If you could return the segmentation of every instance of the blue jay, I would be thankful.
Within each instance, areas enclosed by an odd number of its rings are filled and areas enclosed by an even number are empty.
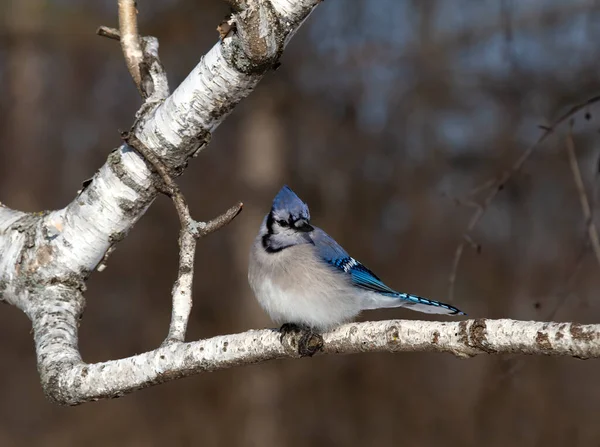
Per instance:
[[[453,306],[406,293],[397,292],[387,286],[367,268],[351,256],[327,234],[319,228],[311,225],[308,206],[288,187],[284,186],[275,197],[270,213],[265,217],[250,252],[248,279],[251,287],[260,304],[276,324],[283,324],[282,333],[289,326],[301,327],[318,332],[329,330],[356,317],[362,310],[382,308],[403,307],[426,313],[466,315]]]

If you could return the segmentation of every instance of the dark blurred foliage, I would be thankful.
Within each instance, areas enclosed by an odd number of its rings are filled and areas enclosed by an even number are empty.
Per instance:
[[[600,3],[593,0],[528,0],[327,0],[316,10],[285,52],[280,70],[269,75],[214,134],[213,143],[193,161],[180,181],[197,219],[208,219],[241,199],[246,209],[231,225],[199,243],[190,340],[272,325],[254,300],[246,282],[247,252],[261,219],[280,185],[288,183],[309,203],[314,220],[393,287],[444,301],[455,250],[473,210],[454,201],[509,167],[542,132],[539,128],[600,89]],[[600,445],[598,361],[540,357],[516,358],[487,356],[468,360],[437,354],[372,354],[280,361],[197,376],[134,393],[121,399],[62,409],[47,402],[40,389],[28,319],[16,309],[5,305],[0,314],[0,392],[0,445],[134,445],[272,446],[337,445],[417,446],[434,445]],[[128,129],[140,102],[116,43],[93,35],[97,25],[117,25],[116,0],[5,0],[0,7],[0,199],[11,207],[29,211],[63,207],[119,143],[119,129]],[[482,253],[467,249],[459,266],[454,303],[473,317],[568,320],[588,323],[600,320],[598,267],[585,236],[585,224],[566,157],[563,130],[541,146],[492,203],[473,235]],[[177,217],[169,201],[161,196],[113,255],[106,271],[92,275],[81,332],[81,352],[87,362],[119,358],[155,348],[166,335],[170,313],[170,293],[177,262]],[[223,1],[157,0],[140,2],[141,31],[159,37],[163,60],[174,88],[217,40],[216,26],[228,11]],[[592,107],[590,120],[576,116],[574,141],[593,208],[597,197],[598,118]],[[429,317],[398,309],[365,313],[364,319]]]

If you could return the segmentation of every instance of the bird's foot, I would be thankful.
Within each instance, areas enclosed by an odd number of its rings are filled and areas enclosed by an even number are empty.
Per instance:
[[[284,323],[280,329],[280,340],[283,344],[283,341],[286,336],[291,334],[300,337],[292,337],[290,341],[291,346],[297,347],[298,353],[301,357],[312,357],[317,352],[323,348],[323,339],[321,335],[313,331],[309,326],[299,325],[292,323]]]
[[[283,342],[284,337],[290,334],[298,335],[299,334],[310,330],[309,326],[300,325],[292,323],[284,323],[279,330],[280,334],[280,342]]]

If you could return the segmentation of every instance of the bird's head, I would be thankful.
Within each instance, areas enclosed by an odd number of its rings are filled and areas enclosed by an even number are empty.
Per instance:
[[[263,235],[263,246],[267,251],[276,252],[288,247],[301,244],[312,243],[309,233],[315,229],[310,225],[310,213],[307,205],[285,184],[273,200],[271,211],[266,217],[261,228],[261,232]]]

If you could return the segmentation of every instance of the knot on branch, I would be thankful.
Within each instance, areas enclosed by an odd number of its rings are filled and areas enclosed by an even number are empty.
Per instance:
[[[221,26],[220,31],[221,35],[231,35],[230,59],[239,71],[248,74],[262,73],[271,68],[276,69],[279,65],[278,61],[283,51],[285,40],[285,33],[279,19],[270,2],[261,0],[230,0],[233,11],[230,19],[226,22],[229,26],[226,33]]]
[[[149,102],[163,102],[170,94],[166,72],[159,57],[158,52],[159,44],[157,39],[151,36],[141,37],[141,46],[143,58],[139,65],[140,75],[140,88],[142,96]]]
[[[322,335],[315,332],[310,328],[289,323],[285,323],[280,329],[280,342],[289,349],[296,352],[301,357],[311,357],[318,352],[323,350],[324,342]]]
[[[487,353],[494,353],[496,352],[490,345],[487,338],[487,327],[485,319],[477,319],[470,321],[463,321],[459,323],[459,331],[460,339],[465,345]]]

